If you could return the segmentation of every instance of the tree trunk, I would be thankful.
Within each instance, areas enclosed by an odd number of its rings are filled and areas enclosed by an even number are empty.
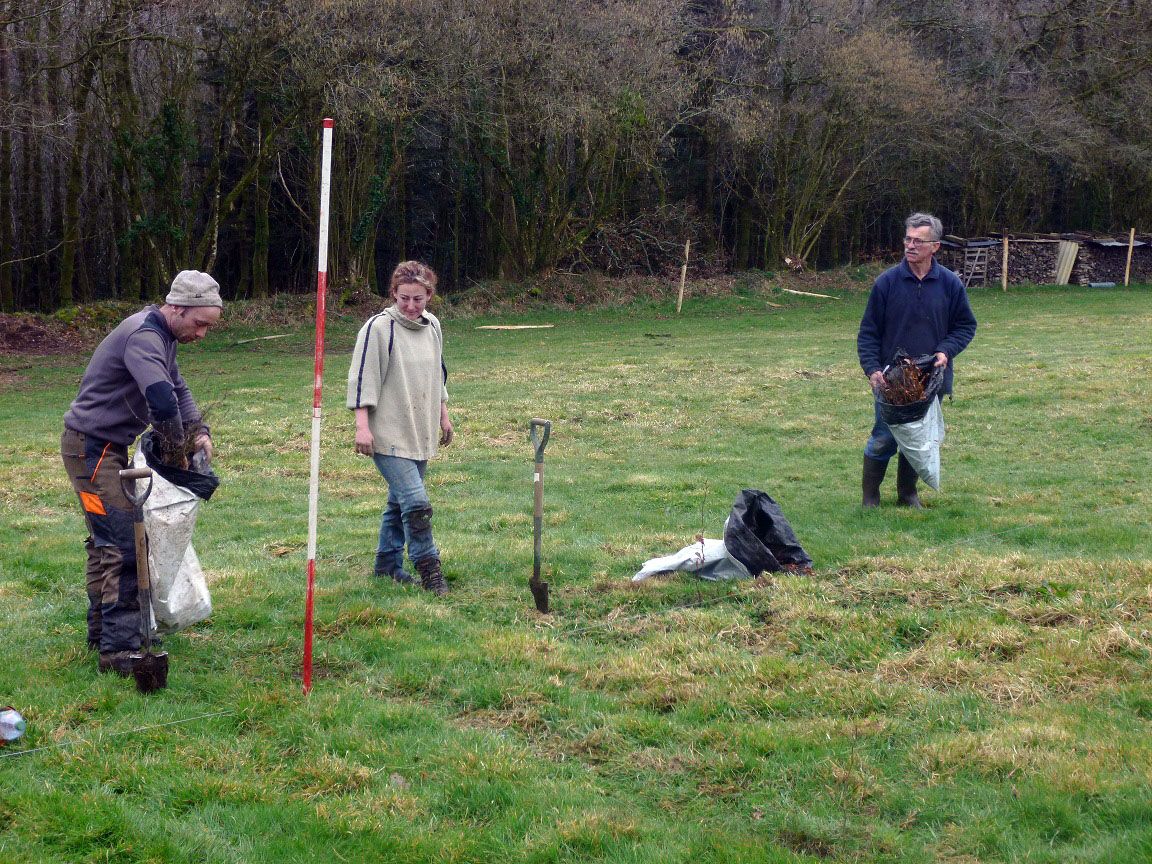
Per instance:
[[[737,200],[735,205],[737,226],[735,234],[734,255],[734,265],[737,270],[747,270],[750,264],[752,245],[752,231],[753,223],[751,202]]]
[[[61,35],[61,4],[54,4],[46,10],[47,40],[47,65],[44,75],[44,100],[45,116],[57,118],[63,116],[65,111],[61,91],[60,53]],[[45,237],[45,246],[49,249],[59,243],[64,249],[68,246],[64,222],[66,215],[60,204],[60,188],[57,172],[52,171],[42,191],[46,199],[46,213],[48,233]],[[56,284],[52,287],[50,266],[45,267],[44,289],[42,296],[42,308],[55,309],[71,303],[74,258],[68,262],[67,284],[65,289],[65,275],[61,267],[56,274]],[[49,265],[56,259],[55,254],[47,252],[44,264]],[[71,183],[71,171],[66,182]]]
[[[73,145],[66,185],[61,239],[62,245],[56,301],[63,308],[74,304],[73,286],[79,229],[79,200],[82,189],[83,167],[87,122],[82,112],[78,121],[76,138]]]
[[[402,144],[401,131],[398,124],[394,124],[392,132],[392,148],[393,170],[395,179],[393,196],[396,221],[395,234],[399,242],[398,255],[398,260],[406,260],[408,243],[407,204],[407,162]]]
[[[19,222],[23,229],[23,249],[27,258],[35,257],[38,263],[42,262],[45,249],[46,232],[43,187],[43,143],[39,136],[29,136],[25,148],[25,170],[22,185],[27,211]],[[44,309],[49,308],[51,299],[43,296],[44,286],[33,279],[30,283],[35,296],[26,298],[35,308]],[[30,268],[24,267],[25,273]],[[49,284],[51,280],[43,280]]]
[[[138,267],[137,286],[156,291],[174,275],[157,245],[148,221],[150,213],[143,195],[142,170],[137,161],[140,157],[137,151],[140,140],[139,118],[142,114],[140,100],[136,92],[131,62],[131,42],[118,45],[108,58],[110,97],[115,112],[116,136],[121,164],[120,173],[129,213],[128,227],[132,238],[133,252]],[[129,2],[121,2],[120,11],[126,15],[131,11]],[[133,292],[133,300],[142,297],[138,292]]]
[[[85,63],[79,74],[73,105],[77,126],[72,148],[65,193],[62,227],[62,249],[57,299],[60,306],[72,305],[75,299],[73,290],[80,221],[80,198],[82,194],[86,151],[88,142],[89,124],[87,105],[92,77],[95,73],[95,63]]]
[[[0,124],[0,311],[10,312],[16,310],[16,302],[13,280],[12,260],[17,257],[13,233],[10,228],[15,209],[12,199],[12,138],[8,123]],[[12,72],[9,63],[8,28],[0,28],[0,104],[10,104],[11,89],[10,78]],[[0,14],[6,19],[10,16],[14,1],[6,3],[0,1]]]
[[[121,232],[118,246],[120,254],[119,266],[120,278],[118,298],[129,301],[140,301],[142,294],[142,282],[139,247],[141,243],[134,236],[132,213],[123,196],[117,195],[118,222]]]
[[[261,166],[256,175],[251,196],[253,224],[253,242],[251,258],[251,287],[250,296],[255,299],[267,298],[269,291],[270,224],[269,220],[270,190],[271,179],[267,167],[270,155],[265,151],[267,131],[270,122],[266,105],[262,102],[260,110],[260,119],[257,133],[259,137],[257,155]]]
[[[249,192],[240,198],[239,212],[235,222],[239,228],[238,236],[230,250],[235,254],[238,260],[238,271],[233,289],[237,298],[252,298],[252,276],[255,265],[254,258],[254,231],[250,230],[254,227],[255,198],[255,186]]]

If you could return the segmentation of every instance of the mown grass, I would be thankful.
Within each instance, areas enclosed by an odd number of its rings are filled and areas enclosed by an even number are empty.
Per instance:
[[[427,862],[1143,861],[1152,859],[1152,549],[1149,380],[1152,369],[1152,291],[1042,288],[972,292],[981,330],[959,364],[940,494],[926,492],[927,511],[859,509],[859,461],[871,409],[853,345],[864,296],[846,277],[840,301],[756,292],[691,300],[680,318],[649,300],[609,310],[521,313],[510,323],[554,324],[550,330],[491,331],[444,313],[457,440],[429,470],[437,534],[454,592],[444,600],[372,581],[369,572],[382,490],[369,462],[355,457],[342,384],[357,319],[330,319],[316,620],[316,683],[308,699],[300,691],[313,336],[303,320],[282,339],[234,344],[268,332],[238,324],[182,351],[182,366],[213,426],[224,485],[202,512],[195,544],[213,583],[213,619],[165,641],[173,659],[169,689],[143,698],[126,682],[98,676],[83,645],[82,524],[57,456],[59,422],[87,358],[0,357],[0,543],[0,698],[25,712],[29,734],[0,755],[0,857],[6,862],[289,862],[309,860]],[[744,584],[706,584],[681,576],[629,582],[643,560],[719,532],[739,489],[761,488],[779,501],[817,566],[814,575],[774,575]],[[546,456],[544,555],[555,615],[538,616],[526,587],[532,564],[530,417],[554,421]]]

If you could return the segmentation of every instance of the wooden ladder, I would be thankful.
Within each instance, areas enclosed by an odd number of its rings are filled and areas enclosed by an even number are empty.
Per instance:
[[[962,278],[963,283],[966,288],[973,284],[985,285],[987,281],[987,271],[989,247],[980,247],[965,249],[964,266]]]

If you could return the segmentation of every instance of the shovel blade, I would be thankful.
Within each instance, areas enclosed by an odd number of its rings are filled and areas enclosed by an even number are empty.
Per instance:
[[[133,675],[139,693],[148,694],[167,687],[167,681],[169,664],[168,653],[164,652],[156,653],[149,652],[133,656]]]
[[[550,610],[549,605],[549,584],[535,577],[529,580],[529,586],[534,598],[536,607],[541,614],[549,614]]]

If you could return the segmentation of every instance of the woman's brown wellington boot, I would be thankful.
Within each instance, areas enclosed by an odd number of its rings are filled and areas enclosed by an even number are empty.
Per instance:
[[[449,589],[441,569],[441,563],[438,556],[430,556],[415,562],[415,567],[420,576],[422,587],[426,590],[441,596],[448,593]]]

